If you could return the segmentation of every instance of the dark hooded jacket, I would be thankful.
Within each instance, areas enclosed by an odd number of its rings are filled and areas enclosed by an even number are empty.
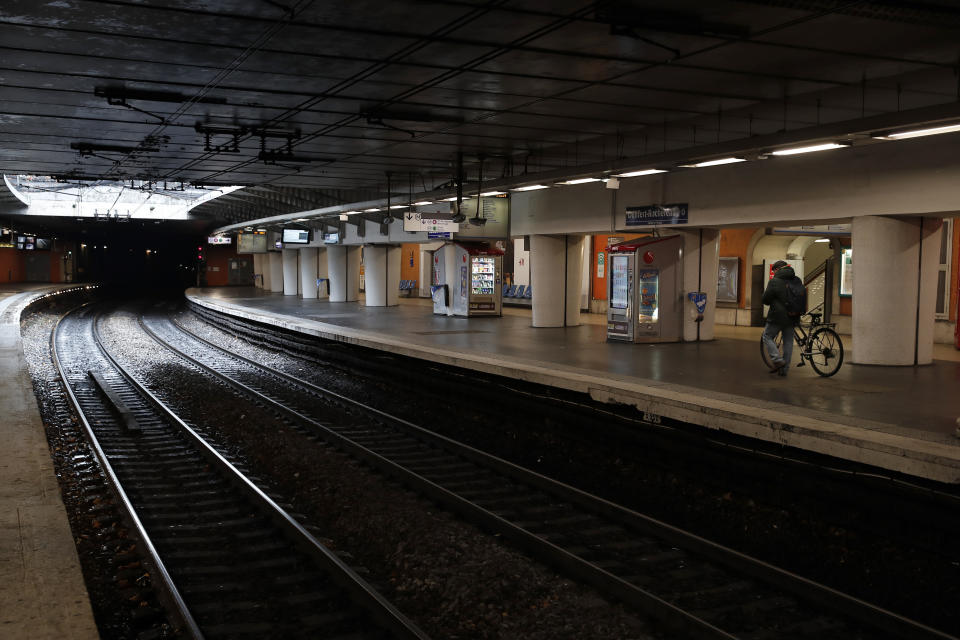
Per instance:
[[[769,281],[762,297],[762,303],[769,306],[767,321],[781,328],[788,328],[794,325],[794,320],[788,315],[786,307],[786,282],[795,277],[794,269],[790,266],[785,266],[776,271],[773,278]]]

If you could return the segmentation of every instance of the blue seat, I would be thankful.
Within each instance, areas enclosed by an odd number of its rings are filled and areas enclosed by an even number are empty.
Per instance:
[[[516,289],[511,297],[518,298],[524,297],[523,296],[525,288],[525,285],[518,285],[517,284]]]
[[[532,286],[527,286],[526,291],[522,297],[526,299],[532,299]]]
[[[502,297],[509,297],[508,294],[511,285],[505,284],[504,284],[502,288]]]

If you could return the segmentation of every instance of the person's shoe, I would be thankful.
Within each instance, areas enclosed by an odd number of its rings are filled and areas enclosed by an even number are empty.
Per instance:
[[[785,364],[785,361],[782,359],[778,359],[772,361],[770,365],[771,372],[776,372],[782,368]]]
[[[787,375],[787,368],[788,367],[784,366],[778,370],[778,375],[782,377],[786,377]]]

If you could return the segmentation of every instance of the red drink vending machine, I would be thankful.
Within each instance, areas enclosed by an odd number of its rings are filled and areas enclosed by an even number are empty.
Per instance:
[[[635,342],[678,342],[682,334],[682,314],[683,304],[681,288],[683,240],[679,235],[662,238],[646,238],[624,242],[607,247],[609,267],[607,340],[612,341]]]

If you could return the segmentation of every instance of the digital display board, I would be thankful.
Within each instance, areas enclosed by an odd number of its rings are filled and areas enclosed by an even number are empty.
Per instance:
[[[325,244],[335,244],[339,243],[339,233],[333,232],[335,233],[327,233],[323,234],[323,240]]]
[[[309,230],[293,229],[283,229],[282,234],[282,242],[285,244],[308,244],[310,241],[310,234]]]
[[[249,233],[238,234],[237,253],[267,253],[267,238],[265,232],[251,232]]]
[[[610,257],[611,265],[610,273],[611,281],[611,290],[610,307],[617,309],[628,309],[629,285],[629,257],[626,255],[614,255]]]

